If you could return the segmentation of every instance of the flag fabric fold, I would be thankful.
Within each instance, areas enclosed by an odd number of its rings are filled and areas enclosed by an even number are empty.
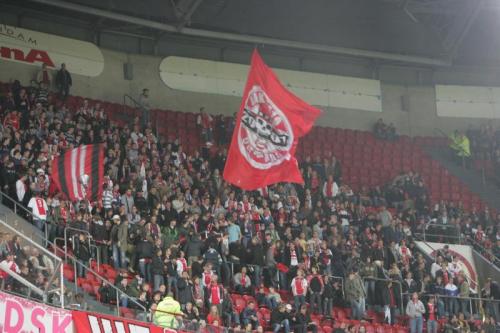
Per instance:
[[[309,132],[321,111],[305,102],[286,89],[271,69],[264,63],[256,49],[252,56],[251,65],[235,127],[223,175],[225,180],[232,184],[245,190],[255,190],[276,183],[283,182],[304,183],[295,155],[299,138],[303,136]]]
[[[84,145],[64,152],[52,161],[52,180],[57,189],[65,195],[69,200],[74,201],[86,199],[93,201],[99,200],[102,195],[102,188],[104,180],[104,148],[102,144]]]

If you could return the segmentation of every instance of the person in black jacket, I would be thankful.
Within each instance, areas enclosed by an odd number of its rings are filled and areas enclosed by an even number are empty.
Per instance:
[[[59,93],[59,97],[63,100],[65,100],[69,94],[69,90],[72,85],[72,78],[70,74],[67,70],[65,63],[61,64],[61,69],[57,72],[56,79],[56,85],[58,89]]]
[[[183,273],[182,271],[182,277],[181,277],[177,280],[177,284],[178,294],[176,299],[180,304],[182,309],[184,309],[187,303],[193,301],[192,281],[189,278],[188,272],[184,271]]]
[[[222,306],[222,311],[221,316],[226,327],[233,327],[233,323],[237,326],[241,325],[240,324],[239,314],[234,310],[233,304],[230,296],[228,290],[224,287],[223,294]]]
[[[78,239],[75,242],[75,257],[81,262],[77,264],[78,277],[86,277],[86,270],[82,265],[89,266],[89,261],[91,257],[90,252],[89,246],[87,238],[85,234],[80,234]]]
[[[283,329],[285,333],[289,333],[290,331],[290,320],[287,312],[286,311],[286,305],[283,303],[281,303],[272,311],[271,316],[271,326],[273,330],[274,333],[276,333]]]
[[[190,232],[190,235],[185,245],[184,250],[185,253],[188,260],[188,264],[189,266],[194,262],[202,255],[202,251],[203,243],[200,238],[200,235],[197,233]]]
[[[139,260],[139,270],[142,277],[145,278],[146,282],[150,283],[152,281],[151,272],[151,264],[153,256],[154,250],[154,246],[151,237],[139,240],[135,248],[135,252],[137,253],[137,257]]]
[[[94,215],[91,221],[90,226],[90,233],[93,239],[98,247],[99,255],[102,264],[108,264],[109,260],[109,253],[110,237],[111,223],[105,223],[103,219],[99,215]]]
[[[160,286],[164,284],[164,266],[163,259],[162,255],[163,253],[161,249],[157,249],[155,254],[152,259],[151,268],[151,273],[153,277],[153,291],[155,292],[159,290]]]
[[[259,287],[261,283],[261,267],[265,266],[264,259],[265,255],[263,247],[258,237],[254,237],[249,247],[252,254],[252,258],[251,262],[253,270],[254,286]]]
[[[315,333],[317,332],[317,328],[316,325],[311,319],[310,315],[307,310],[307,305],[303,304],[300,308],[298,312],[295,316],[294,327],[294,332],[297,333],[307,333],[309,330]]]

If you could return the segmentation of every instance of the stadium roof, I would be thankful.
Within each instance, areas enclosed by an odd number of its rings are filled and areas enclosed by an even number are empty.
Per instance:
[[[239,45],[243,47],[263,46],[289,52],[338,56],[380,62],[394,62],[425,66],[496,66],[500,64],[500,2],[495,0],[264,0],[70,0],[4,0],[0,5],[0,18],[10,23],[13,14],[21,25],[31,18],[48,22],[63,22],[84,27],[97,36],[86,36],[101,44],[106,43],[99,39],[99,33],[112,33],[138,37],[144,40],[153,53],[161,54],[157,47],[164,41],[173,38],[193,43],[209,43],[222,49],[227,46]],[[61,34],[70,34],[70,29]]]

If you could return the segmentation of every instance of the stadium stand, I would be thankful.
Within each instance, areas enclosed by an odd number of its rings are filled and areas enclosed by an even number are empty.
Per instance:
[[[417,250],[414,241],[421,238],[429,224],[436,223],[453,228],[458,239],[467,234],[479,242],[494,242],[499,230],[499,217],[461,182],[422,150],[423,145],[446,144],[446,140],[424,137],[412,139],[404,135],[392,140],[379,140],[370,132],[336,128],[316,127],[301,141],[297,151],[306,185],[279,184],[256,192],[244,193],[224,183],[221,176],[226,156],[225,147],[231,135],[232,118],[214,117],[214,145],[206,146],[199,134],[198,114],[152,109],[152,122],[143,128],[139,110],[123,105],[73,96],[61,101],[51,94],[47,97],[35,87],[23,87],[18,83],[2,85],[1,171],[2,191],[26,207],[34,196],[46,203],[46,218],[41,227],[48,237],[48,247],[65,261],[64,278],[75,285],[74,296],[84,294],[107,306],[119,306],[120,316],[165,323],[155,312],[163,298],[171,293],[180,304],[185,319],[166,325],[184,331],[218,332],[228,327],[243,331],[287,331],[287,324],[302,332],[309,330],[327,333],[343,328],[353,332],[408,332],[408,310],[412,293],[417,291],[428,309],[429,299],[435,299],[435,318],[441,329],[453,329],[457,326],[478,328],[484,325],[483,315],[499,321],[499,285],[493,280],[475,295],[468,286],[473,282],[463,272],[452,269],[452,258],[441,252],[434,263]],[[49,160],[64,149],[91,143],[104,143],[106,147],[106,181],[102,202],[68,202],[51,185]],[[20,249],[13,234],[6,234],[0,246],[2,260],[11,261],[14,250],[20,271],[27,270],[36,286],[45,283],[44,260],[29,248]],[[456,242],[455,236],[448,231],[435,237],[444,242]],[[479,296],[488,300],[480,306],[469,296]],[[13,289],[7,276],[2,276],[4,288]],[[80,296],[75,302],[86,308]],[[4,196],[4,205],[13,204]],[[30,214],[20,213],[29,220]]]

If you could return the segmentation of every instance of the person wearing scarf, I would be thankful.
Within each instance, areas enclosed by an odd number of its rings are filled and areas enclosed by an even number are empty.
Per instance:
[[[235,274],[234,278],[233,279],[235,286],[235,290],[236,292],[241,294],[250,293],[252,289],[251,284],[251,280],[249,276],[247,274],[247,269],[246,267],[242,267],[240,273]]]
[[[305,304],[305,298],[307,294],[308,282],[304,277],[303,275],[303,271],[299,269],[297,272],[297,276],[293,279],[291,284],[292,292],[292,293],[294,297],[294,303],[295,307],[299,308],[302,304]]]
[[[332,175],[331,175],[327,177],[329,178],[328,179],[323,186],[323,196],[326,198],[332,198],[337,196],[339,192],[339,188],[337,184],[334,180]]]

